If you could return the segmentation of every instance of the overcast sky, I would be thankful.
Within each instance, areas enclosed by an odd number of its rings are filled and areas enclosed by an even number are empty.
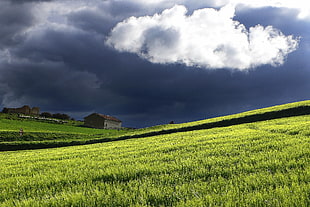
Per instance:
[[[168,123],[172,120],[177,123],[192,121],[290,102],[310,99],[310,3],[305,0],[171,0],[12,0],[0,0],[0,107],[39,106],[42,111],[67,113],[78,120],[94,112],[115,116],[123,121],[123,126],[134,127],[142,127]]]

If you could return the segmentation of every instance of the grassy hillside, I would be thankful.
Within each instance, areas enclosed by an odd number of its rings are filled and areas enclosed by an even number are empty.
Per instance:
[[[27,119],[23,118],[19,118],[17,114],[7,115],[9,114],[0,114],[0,150],[2,151],[7,150],[22,149],[41,148],[63,146],[69,145],[82,144],[87,141],[100,138],[101,139],[112,139],[128,132],[130,130],[107,130],[88,128],[82,126],[83,122],[71,121],[66,122],[68,123],[59,123],[41,120]],[[19,135],[19,129],[23,127],[24,135],[22,136]]]
[[[198,121],[186,123],[169,125],[162,125],[151,127],[145,129],[141,129],[142,134],[146,134],[148,133],[156,135],[157,134],[171,133],[183,131],[187,131],[203,129],[218,127],[235,125],[245,123],[275,119],[279,118],[295,116],[304,115],[310,115],[310,100],[305,101],[297,102],[287,104],[279,105],[274,106],[245,112],[226,116],[224,116]],[[139,134],[137,130],[131,133]]]
[[[89,145],[50,149],[8,152],[0,152],[0,206],[239,206],[291,206],[306,207],[310,205],[310,115],[305,115],[223,127],[167,134],[150,137]]]
[[[270,120],[283,117],[297,116],[310,114],[310,101],[304,101],[266,108],[265,108],[237,114],[199,121],[181,124],[163,125],[136,130],[106,130],[81,127],[81,122],[75,122],[71,121],[63,124],[44,122],[36,120],[18,118],[17,115],[12,115],[0,114],[0,151],[27,149],[35,149],[68,146],[98,143],[110,141],[121,140],[168,134],[172,133],[214,128],[215,127],[223,127],[245,123],[249,123],[266,120]],[[18,132],[20,128],[23,128],[25,132],[24,136],[20,137]]]

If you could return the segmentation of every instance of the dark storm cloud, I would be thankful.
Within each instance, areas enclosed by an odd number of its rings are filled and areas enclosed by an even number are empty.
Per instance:
[[[79,72],[70,70],[63,65],[57,64],[53,65],[35,64],[25,64],[23,65],[16,65],[12,68],[8,68],[6,71],[2,72],[1,82],[7,84],[8,90],[5,98],[5,102],[18,102],[15,100],[25,101],[30,104],[34,104],[39,103],[43,107],[51,109],[59,109],[60,107],[70,111],[69,108],[73,106],[82,108],[88,105],[88,101],[90,101],[96,90],[101,84],[95,75],[87,72]],[[85,99],[80,99],[81,95]],[[78,103],[74,101],[78,99]]]
[[[105,13],[101,11],[91,11],[87,9],[83,10],[78,11],[71,13],[68,17],[68,19],[72,25],[83,30],[104,34],[106,34],[110,32],[110,28],[112,28],[115,23],[110,20],[109,17],[105,16]]]
[[[91,70],[91,68],[87,68],[89,64],[93,64],[96,59],[102,55],[104,44],[104,39],[98,35],[97,38],[94,34],[85,32],[78,30],[74,30],[68,29],[61,30],[47,27],[43,29],[28,37],[19,48],[12,50],[12,54],[20,58],[24,58],[36,62],[42,62],[46,61],[57,62],[63,62],[67,65],[70,65],[76,67],[75,69]]]
[[[145,14],[145,11],[142,10],[146,9],[140,4],[134,2],[126,1],[128,2],[120,1],[110,1],[107,9],[112,16],[115,17],[122,17],[122,18],[135,15],[141,15]]]
[[[13,5],[11,4],[7,1],[1,1],[0,4],[0,28],[1,26],[0,33],[0,46],[7,45],[18,44],[21,40],[21,36],[18,34],[28,27],[31,26],[34,20],[33,16],[29,11],[29,7],[24,5]]]
[[[5,0],[3,1],[7,1],[17,4],[21,4],[31,2],[38,3],[42,2],[46,2],[57,1],[55,0]]]
[[[255,8],[243,10],[241,9],[237,9],[236,15],[235,19],[245,24],[248,28],[255,25],[259,24],[265,26],[272,25],[279,29],[286,34],[295,33],[302,30],[307,31],[305,27],[309,27],[309,22],[306,20],[301,20],[297,18],[298,14],[298,10],[293,9],[268,7],[266,8]],[[259,15],[251,15],[254,13],[261,14]]]
[[[229,69],[209,70],[176,64],[153,64],[140,58],[136,55],[127,53],[120,53],[105,45],[105,41],[111,30],[117,23],[136,13],[153,15],[155,9],[142,10],[142,6],[134,3],[104,2],[90,7],[82,6],[77,9],[67,8],[69,12],[62,13],[61,7],[54,12],[60,12],[57,18],[48,17],[44,19],[39,19],[32,9],[36,1],[23,1],[25,4],[12,4],[0,2],[0,25],[4,28],[0,30],[0,98],[1,106],[16,107],[26,104],[41,107],[42,111],[60,112],[69,113],[79,119],[92,112],[96,112],[113,115],[121,119],[125,126],[139,127],[167,123],[172,120],[176,122],[183,122],[238,112],[251,109],[310,98],[307,91],[310,91],[309,53],[309,44],[307,47],[307,27],[305,22],[294,19],[287,19],[286,24],[273,22],[279,28],[289,34],[301,36],[299,50],[289,55],[285,64],[279,68],[265,66],[245,72],[235,71]],[[237,17],[239,21],[247,25],[267,22],[271,24],[275,16],[265,15],[265,19],[261,19],[259,13],[268,13],[274,10],[254,10],[249,13],[245,12],[237,12]],[[170,44],[174,35],[173,31],[157,30],[148,34],[151,39],[159,39]]]

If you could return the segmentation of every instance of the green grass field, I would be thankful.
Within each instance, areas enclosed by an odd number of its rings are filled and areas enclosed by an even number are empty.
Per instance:
[[[155,136],[122,140],[95,144],[48,149],[13,151],[0,152],[0,206],[226,206],[287,206],[306,207],[310,206],[310,114],[246,123],[223,127],[214,127],[207,129],[172,132]],[[171,125],[142,129],[127,134],[134,135],[164,130],[170,127],[181,128],[219,121],[224,119],[230,120],[236,117],[245,117],[241,114],[231,116],[180,125]],[[287,105],[245,113],[252,114],[283,110]],[[309,101],[301,103],[304,107]]]
[[[1,168],[1,187],[3,194],[0,198],[6,198],[3,205],[40,206],[50,205],[59,206],[96,206],[100,205],[113,206],[144,205],[165,206],[199,206],[203,204],[214,206],[305,206],[309,205],[309,166],[309,138],[305,122],[309,124],[310,116],[297,119],[291,118],[265,123],[248,124],[230,127],[180,133],[149,138],[137,139],[93,145],[45,150],[0,153],[5,159]],[[305,123],[297,135],[296,130],[301,122]],[[269,124],[281,126],[277,132],[275,128],[269,128]],[[288,124],[294,122],[294,125]]]
[[[310,114],[241,124],[231,126],[171,133],[142,138],[133,138],[124,140],[79,146],[64,147],[60,148],[0,152],[0,206],[178,206],[292,206],[305,207],[310,206]],[[184,125],[195,125],[195,123],[161,126],[138,130],[136,134],[147,133],[151,130],[167,129],[167,127],[184,127]],[[84,128],[69,131],[73,134],[83,133],[87,134],[104,133],[93,129]],[[52,130],[48,125],[46,131],[63,133],[70,129],[65,127],[77,127],[72,124],[72,126],[63,125]],[[43,130],[44,123],[27,123],[28,129],[33,131],[37,128]],[[231,117],[220,117],[219,119],[231,119]],[[214,120],[206,120],[201,122],[214,122]]]

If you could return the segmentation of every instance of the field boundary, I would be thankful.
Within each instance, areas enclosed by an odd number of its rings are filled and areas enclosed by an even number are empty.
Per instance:
[[[194,126],[190,126],[170,129],[163,130],[151,132],[136,135],[132,135],[131,138],[139,138],[153,136],[168,134],[180,132],[184,132],[198,130],[209,129],[219,127],[226,127],[236,125],[261,121],[273,120],[274,119],[284,118],[298,116],[306,115],[310,115],[310,106],[301,106],[297,107],[284,109],[278,111],[274,111],[266,112],[259,114],[246,115],[242,117],[239,117],[217,121],[207,123],[199,124]]]

